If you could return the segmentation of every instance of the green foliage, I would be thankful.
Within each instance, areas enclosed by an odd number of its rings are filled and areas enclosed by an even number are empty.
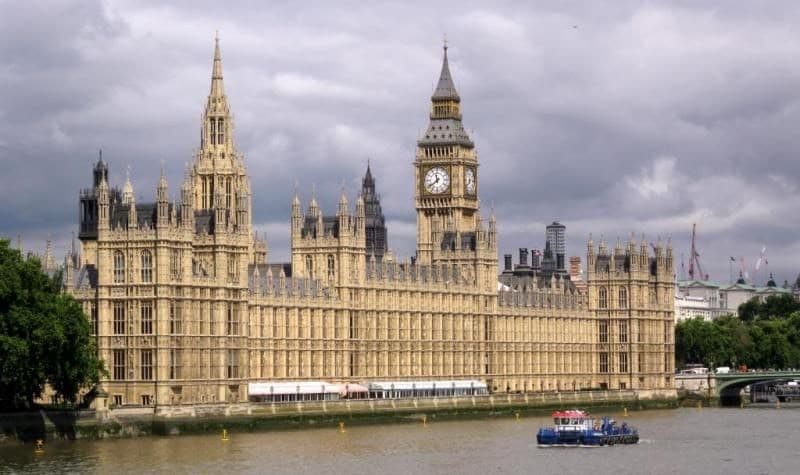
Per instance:
[[[791,295],[773,295],[766,298],[765,302],[761,303],[758,298],[754,298],[740,305],[738,309],[739,318],[744,321],[749,322],[759,319],[784,318],[792,313],[800,310],[800,303]]]
[[[7,240],[0,240],[0,410],[12,410],[32,407],[35,399],[41,395],[46,383],[51,386],[59,399],[74,402],[80,388],[97,382],[103,370],[102,364],[97,357],[94,341],[90,335],[90,325],[80,306],[71,296],[61,293],[59,278],[51,278],[42,272],[39,260],[34,257],[23,258],[19,251],[12,249]]]
[[[680,322],[676,327],[676,366],[683,367],[688,363],[702,363],[709,367],[718,366],[729,366],[734,367],[745,365],[752,368],[772,369],[800,368],[800,305],[790,296],[769,296],[763,304],[754,299],[741,305],[738,310],[739,318],[732,316],[722,317],[712,322],[695,319]]]

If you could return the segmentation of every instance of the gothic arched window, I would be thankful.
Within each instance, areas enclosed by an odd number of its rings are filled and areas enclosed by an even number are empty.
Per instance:
[[[598,307],[602,309],[604,309],[608,307],[608,296],[607,289],[604,287],[600,287],[598,293]]]
[[[141,281],[144,283],[148,283],[152,282],[152,255],[150,251],[146,250],[141,252]]]
[[[313,278],[313,260],[312,256],[308,255],[305,257],[306,272],[308,278]]]
[[[212,117],[210,120],[210,135],[211,143],[212,145],[216,144],[216,120]]]
[[[628,307],[628,300],[627,289],[623,287],[619,289],[618,296],[618,305],[620,309],[624,309]]]
[[[328,276],[333,276],[335,271],[335,259],[333,255],[329,254],[327,257],[327,268]]]
[[[113,279],[115,283],[123,283],[125,280],[125,259],[124,254],[120,251],[115,251],[113,259]]]

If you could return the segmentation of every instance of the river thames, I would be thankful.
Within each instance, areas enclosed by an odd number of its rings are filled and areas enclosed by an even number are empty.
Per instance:
[[[229,441],[222,441],[220,435],[182,436],[90,441],[50,441],[42,454],[35,454],[31,444],[3,443],[0,447],[0,470],[4,473],[235,473],[319,474],[381,473],[428,474],[434,473],[561,474],[611,473],[660,474],[676,473],[769,474],[797,473],[800,448],[800,409],[746,408],[742,409],[686,409],[634,412],[627,417],[615,413],[615,417],[639,428],[642,438],[638,445],[595,448],[537,448],[535,437],[538,426],[550,423],[548,418],[532,417],[439,422],[429,418],[427,424],[418,423],[348,427],[344,433],[332,428],[254,433],[231,433]]]

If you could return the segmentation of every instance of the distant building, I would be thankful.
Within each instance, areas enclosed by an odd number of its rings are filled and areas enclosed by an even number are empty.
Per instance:
[[[362,187],[361,196],[364,202],[365,210],[366,252],[367,257],[374,256],[377,262],[381,262],[388,249],[387,232],[384,215],[383,215],[380,202],[380,196],[376,193],[375,182],[368,164],[366,173],[362,181]]]
[[[581,258],[578,256],[571,256],[569,260],[570,264],[569,275],[570,275],[570,279],[573,284],[579,292],[585,292],[587,285],[583,278],[583,272],[581,264]]]
[[[784,287],[778,287],[771,275],[766,287],[758,287],[748,284],[741,275],[734,284],[720,284],[715,282],[697,280],[679,281],[676,288],[675,305],[675,312],[676,322],[695,316],[702,316],[707,320],[712,320],[725,315],[738,315],[738,309],[740,305],[754,298],[758,298],[762,302],[772,295],[793,295],[792,290]]]
[[[546,227],[546,243],[545,252],[547,249],[548,244],[552,252],[555,263],[555,269],[565,274],[566,268],[566,263],[565,259],[566,253],[566,226],[555,221]]]
[[[716,316],[714,310],[716,310],[711,308],[710,303],[706,298],[677,294],[675,297],[675,315],[676,323],[686,320],[696,318],[701,318],[706,321],[710,321]]]
[[[565,234],[566,226],[556,222],[546,227],[546,238],[543,252],[538,249],[519,248],[519,262],[514,266],[511,254],[504,254],[504,268],[499,280],[502,284],[512,287],[530,285],[530,281],[534,280],[539,287],[549,285],[550,280],[554,277],[560,281],[570,281],[571,277],[565,266]],[[567,284],[572,288],[581,292],[585,291],[585,286]],[[578,265],[580,270],[580,258],[578,258]],[[530,263],[528,259],[530,255]]]

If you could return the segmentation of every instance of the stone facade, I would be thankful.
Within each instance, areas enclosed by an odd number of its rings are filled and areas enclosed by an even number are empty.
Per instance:
[[[672,250],[659,245],[650,257],[645,246],[607,254],[602,243],[597,253],[589,246],[586,292],[579,292],[566,276],[512,281],[498,289],[497,224],[494,215],[484,224],[478,200],[478,156],[461,122],[460,100],[450,74],[446,51],[440,79],[432,98],[430,126],[419,141],[414,163],[418,250],[414,259],[379,259],[367,252],[367,214],[364,197],[357,197],[354,211],[342,193],[335,216],[324,216],[314,196],[304,214],[299,197],[293,198],[291,218],[291,264],[268,264],[266,243],[252,233],[249,178],[234,144],[231,112],[223,86],[220,50],[216,44],[211,85],[202,124],[200,149],[181,186],[181,203],[167,202],[168,179],[161,173],[154,204],[136,203],[129,181],[121,191],[108,185],[108,164],[101,158],[95,166],[93,186],[81,193],[80,254],[72,253],[65,262],[65,287],[84,304],[109,372],[101,387],[117,405],[160,405],[247,400],[247,383],[264,380],[321,380],[341,382],[395,379],[483,379],[494,392],[548,391],[593,388],[659,389],[672,386]],[[629,298],[623,306],[615,296],[624,291]]]
[[[638,246],[632,237],[624,247],[618,240],[613,252],[609,251],[602,240],[596,251],[590,237],[587,254],[588,308],[598,327],[597,341],[598,371],[609,388],[644,388],[662,387],[664,383],[671,384],[674,370],[674,282],[672,246],[669,242],[665,247],[659,240],[654,249],[654,256],[650,255],[647,243],[643,235]]]

